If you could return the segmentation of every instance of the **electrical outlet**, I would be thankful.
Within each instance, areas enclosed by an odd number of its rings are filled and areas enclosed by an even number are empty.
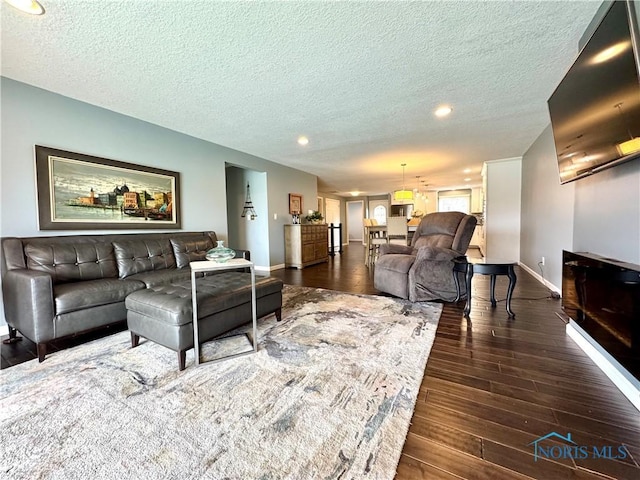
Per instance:
[[[543,266],[545,265],[545,258],[543,255],[541,258],[540,264]]]

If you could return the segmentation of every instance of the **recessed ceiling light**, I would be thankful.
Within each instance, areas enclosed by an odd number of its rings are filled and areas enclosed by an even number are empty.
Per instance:
[[[359,196],[360,194],[360,192],[358,191],[351,191],[350,194],[355,197],[355,196]]]
[[[467,168],[463,170],[463,173],[471,173],[471,169],[469,168]]]
[[[309,139],[305,136],[299,136],[297,141],[299,145],[304,146],[308,145],[309,141]]]
[[[441,106],[437,108],[434,112],[434,114],[438,117],[444,117],[448,115],[452,112],[452,108],[449,106],[444,105],[446,106]]]
[[[6,3],[19,10],[25,13],[33,15],[42,15],[45,11],[42,5],[38,1],[34,0],[5,0]]]
[[[467,182],[471,181],[471,178],[465,178],[464,181]]]

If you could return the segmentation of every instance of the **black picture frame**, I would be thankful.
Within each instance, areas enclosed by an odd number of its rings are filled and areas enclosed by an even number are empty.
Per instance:
[[[148,229],[180,229],[180,173],[172,171],[36,145],[35,158],[39,230]]]

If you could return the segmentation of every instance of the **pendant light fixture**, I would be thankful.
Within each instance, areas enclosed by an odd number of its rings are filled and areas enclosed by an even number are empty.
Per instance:
[[[401,164],[403,170],[402,179],[402,189],[394,191],[393,196],[394,200],[404,203],[405,201],[409,201],[413,200],[413,191],[405,189],[405,171],[406,163]]]
[[[251,200],[250,191],[250,186],[247,182],[246,198],[242,214],[241,215],[242,218],[249,216],[249,220],[253,220],[258,216],[254,208]]]

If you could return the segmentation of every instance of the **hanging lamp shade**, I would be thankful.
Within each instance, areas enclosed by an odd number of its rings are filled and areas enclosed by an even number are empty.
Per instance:
[[[394,200],[399,201],[413,200],[413,191],[409,190],[403,190],[405,189],[401,190],[394,191],[393,196],[394,196]]]
[[[394,201],[399,201],[403,202],[409,200],[413,200],[413,191],[405,189],[404,176],[406,163],[401,164],[403,170],[402,181],[402,189],[394,191],[393,194]]]

